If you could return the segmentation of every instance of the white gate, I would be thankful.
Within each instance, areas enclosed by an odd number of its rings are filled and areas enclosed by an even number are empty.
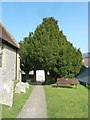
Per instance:
[[[45,71],[43,70],[37,70],[36,73],[36,81],[39,82],[44,82],[45,80]]]

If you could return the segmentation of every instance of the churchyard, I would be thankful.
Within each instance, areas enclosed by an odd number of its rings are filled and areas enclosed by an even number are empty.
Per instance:
[[[48,118],[88,118],[88,89],[85,87],[79,84],[77,85],[77,89],[73,88],[65,87],[66,86],[62,87],[54,87],[50,85],[44,85],[45,94],[46,98],[47,108],[47,112]],[[26,93],[22,92],[19,94],[14,92],[13,104],[12,108],[5,105],[2,105],[2,117],[5,118],[16,118],[18,114],[19,114],[28,98],[30,96],[31,92],[34,87],[35,86],[30,85],[29,88],[30,89],[27,89]]]
[[[73,87],[70,85],[60,85],[57,87],[56,83],[52,84],[49,82],[52,81],[51,77],[48,76],[46,79],[47,79],[44,85],[43,85],[45,93],[47,108],[47,114],[48,118],[88,118],[88,91],[90,91],[88,88],[78,83],[77,86],[77,88]],[[22,82],[14,81],[14,94],[12,103],[12,107],[6,105],[2,105],[2,118],[17,118],[17,117],[22,110],[22,109],[29,97],[34,87],[34,85],[30,85],[26,82]],[[40,79],[44,81],[45,79],[45,74],[43,70],[43,75],[41,69],[39,72],[39,69],[36,75],[36,79],[38,83],[39,78]],[[45,85],[45,84],[49,84],[50,85]]]
[[[51,84],[57,82],[55,81],[58,76],[61,78],[72,78],[74,79],[83,69],[82,60],[83,60],[81,51],[78,49],[74,48],[73,44],[68,41],[62,30],[59,30],[58,21],[56,20],[52,17],[48,18],[44,18],[42,23],[36,29],[34,33],[30,32],[29,31],[29,35],[20,42],[20,47],[19,45],[9,33],[6,29],[2,24],[0,24],[3,29],[2,29],[4,34],[0,34],[1,38],[3,38],[0,44],[0,54],[1,62],[0,67],[1,65],[0,72],[0,95],[2,98],[0,97],[0,102],[2,107],[0,108],[2,112],[2,118],[16,118],[21,111],[26,102],[30,95],[34,87],[34,84],[33,86],[22,82],[22,71],[24,71],[26,75],[26,82],[29,78],[29,74],[30,70],[34,70],[34,75],[35,77],[34,82],[38,81],[39,82],[43,81],[44,82],[43,87],[44,86],[46,102],[47,108],[47,117],[50,118],[88,118],[88,89],[85,87],[79,84],[77,85],[77,89],[72,88],[64,86],[62,87],[56,87],[51,85]],[[38,106],[37,100],[42,95],[38,93],[38,97],[36,97],[36,100],[34,104],[32,104],[35,108],[36,115],[37,113],[37,107],[38,107],[38,111],[43,107]],[[51,80],[44,78],[47,76],[46,75],[51,77]],[[33,93],[37,95],[37,90]],[[4,64],[4,57],[6,57],[5,61],[6,61]],[[15,80],[18,80],[18,83],[15,83]],[[32,81],[30,79],[30,84],[31,84]],[[34,101],[35,95],[32,101]],[[41,116],[43,115],[40,112]],[[20,64],[20,60],[21,58],[21,62]],[[43,91],[43,88],[41,85],[42,89]],[[44,103],[42,102],[40,101],[40,103]],[[37,104],[37,106],[33,105]],[[26,115],[25,113],[25,117],[27,117]],[[44,91],[43,93],[44,96]]]

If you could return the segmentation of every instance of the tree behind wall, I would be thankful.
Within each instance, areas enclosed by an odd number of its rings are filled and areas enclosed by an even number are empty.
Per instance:
[[[42,23],[38,26],[37,27],[33,34],[31,32],[29,35],[21,44],[21,48],[20,52],[21,56],[21,63],[24,67],[20,67],[26,72],[32,70],[43,69],[46,71],[50,71],[50,75],[55,78],[58,77],[75,77],[79,72],[82,65],[82,55],[80,50],[75,48],[74,48],[73,44],[68,41],[66,37],[63,33],[63,31],[59,29],[58,22],[57,20],[56,20],[52,17],[48,18],[44,18]],[[28,67],[26,69],[25,65],[26,66]]]

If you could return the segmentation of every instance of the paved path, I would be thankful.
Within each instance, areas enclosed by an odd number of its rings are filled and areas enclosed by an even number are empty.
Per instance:
[[[18,116],[17,118],[47,118],[47,114],[46,105],[45,95],[43,86],[39,85],[35,86],[35,87],[32,92],[30,96],[27,101],[22,110]]]

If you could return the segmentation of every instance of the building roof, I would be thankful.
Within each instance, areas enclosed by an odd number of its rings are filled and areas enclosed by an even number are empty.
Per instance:
[[[16,48],[19,48],[19,45],[16,41],[12,36],[1,22],[0,23],[0,36],[2,39],[3,40],[9,44]]]
[[[90,52],[86,52],[88,53],[83,53],[83,58],[90,58]]]
[[[76,77],[78,80],[84,83],[89,83],[90,85],[90,67],[88,68],[86,68],[85,71],[84,71]]]

